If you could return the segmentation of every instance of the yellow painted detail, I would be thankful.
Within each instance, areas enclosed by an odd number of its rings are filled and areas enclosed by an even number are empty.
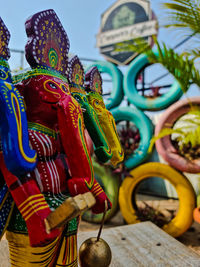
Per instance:
[[[101,126],[105,135],[112,153],[112,158],[110,159],[110,163],[114,166],[123,161],[124,157],[124,155],[117,132],[115,122],[113,117],[111,113],[106,109],[102,96],[93,93],[88,96],[88,100],[96,112],[98,118]]]
[[[25,222],[26,221],[35,213],[40,210],[45,209],[50,207],[48,205],[44,205],[44,206],[38,208],[32,211],[28,216],[24,217]]]
[[[44,200],[38,200],[36,201],[32,201],[28,202],[26,206],[22,209],[20,209],[20,213],[24,216],[26,216],[29,211],[30,213],[30,210],[40,205],[45,204],[46,204],[46,201]]]
[[[2,77],[1,75],[1,80],[5,80],[9,77],[8,76],[9,71],[5,72],[2,68],[1,71],[1,72],[5,73],[5,77]]]
[[[94,183],[94,172],[92,163],[89,152],[88,151],[84,134],[84,129],[83,118],[79,113],[78,123],[78,127],[81,140],[86,156],[89,164],[91,175],[91,179],[89,183],[85,180],[85,182],[88,188],[91,189]]]
[[[58,92],[54,92],[54,91],[48,89],[46,86],[47,83],[50,82],[52,83],[52,80],[48,79],[50,80],[46,80],[44,83],[44,90],[56,96],[56,98],[60,99],[61,97],[61,96]],[[59,84],[57,84],[54,80],[53,84],[54,83],[59,87],[60,87]]]
[[[103,190],[100,191],[100,192],[95,195],[95,197],[96,197],[102,193],[103,193]]]
[[[107,110],[103,111],[105,112],[101,112],[101,114],[97,114],[101,125],[107,139],[109,143],[109,145],[113,154],[112,158],[110,160],[111,164],[114,166],[123,161],[124,157],[124,155],[119,139],[115,126],[115,122],[113,117],[111,113]]]
[[[18,209],[21,209],[22,206],[26,204],[26,203],[30,201],[34,198],[39,199],[44,199],[43,195],[41,194],[37,194],[29,197],[22,203],[18,206]]]
[[[18,135],[18,141],[19,149],[21,154],[24,159],[25,160],[30,163],[35,163],[37,155],[35,154],[33,158],[28,157],[25,153],[23,147],[22,141],[23,135],[21,121],[21,113],[19,105],[18,100],[14,93],[11,92],[11,101],[14,113],[16,119]],[[18,118],[15,107],[14,100],[15,98],[15,103],[16,103],[19,116],[19,118]]]
[[[34,267],[51,266],[55,266],[54,264],[55,256],[60,253],[58,248],[59,248],[62,238],[58,237],[53,241],[43,246],[39,247],[31,247],[28,235],[24,234],[11,232],[7,231],[6,233],[6,237],[8,241],[9,245],[10,257],[10,261],[12,266],[20,267],[25,266]]]

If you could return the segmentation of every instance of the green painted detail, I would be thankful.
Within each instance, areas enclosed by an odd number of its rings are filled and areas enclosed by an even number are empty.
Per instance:
[[[112,158],[112,153],[111,148],[110,148],[106,137],[102,129],[97,116],[94,110],[93,111],[93,116],[99,131],[102,137],[101,140],[102,138],[102,147],[96,149],[95,152],[99,159],[100,157],[101,159],[102,160],[100,161],[105,162]]]
[[[2,66],[9,69],[10,68],[8,63],[5,59],[1,58],[0,59],[0,66]]]
[[[58,78],[68,83],[68,82],[67,78],[57,71],[51,69],[45,66],[40,66],[21,74],[13,76],[12,79],[12,80],[14,84],[27,79],[40,75],[46,75]]]
[[[68,227],[68,232],[72,232],[77,230],[78,226],[77,218],[72,219],[70,222],[69,220]]]
[[[120,144],[119,134],[118,136],[118,134],[114,123],[112,119],[112,123],[113,129],[117,138]],[[118,151],[119,156],[122,157],[123,155],[123,151],[121,147],[121,151]]]
[[[57,137],[58,133],[55,131],[49,128],[37,123],[29,122],[28,123],[28,129],[41,133],[46,134],[51,137],[55,139],[57,139]]]
[[[7,230],[10,231],[25,233],[27,234],[28,233],[25,221],[23,219],[19,211],[15,205],[9,224]]]
[[[85,91],[85,87],[82,86],[78,84],[71,82],[70,85],[70,87],[74,87],[82,90]],[[86,95],[86,92],[85,93]]]
[[[55,50],[56,49],[50,48],[48,55],[49,61],[50,64],[52,68],[55,68],[57,66],[58,60],[58,56]]]
[[[85,125],[94,144],[96,149],[95,148],[95,153],[98,159],[102,162],[107,162],[112,156],[112,152],[108,144],[107,138],[106,137],[99,122],[98,118],[94,109],[89,103],[88,100],[85,95],[84,95],[80,93],[72,93],[73,97],[78,101],[81,106],[81,108],[85,109],[85,112],[83,112],[84,120]]]
[[[19,211],[15,205],[12,215],[12,216],[7,229],[10,231],[18,232],[27,234],[28,232],[26,225],[26,223],[22,217],[20,212]],[[49,206],[52,210],[54,210],[61,205],[66,198],[70,197],[69,195],[64,198],[63,195],[54,195],[56,196],[48,197],[50,196],[45,196],[45,200],[46,200]],[[68,223],[67,233],[68,235],[77,230],[78,225],[76,217]]]
[[[86,185],[90,191],[94,183],[94,176],[93,167],[89,153],[87,148],[85,139],[83,134],[82,127],[82,121],[80,117],[79,118],[79,132],[83,146],[85,153],[86,156],[89,164],[91,175],[91,179],[89,183],[89,185],[87,181],[85,181]]]
[[[124,5],[123,5],[116,14],[113,19],[112,22],[113,29],[116,29],[127,26],[132,25],[134,24],[136,16],[135,12],[132,11],[128,6]]]
[[[81,93],[82,92],[78,93],[80,92],[74,92],[76,93],[72,93],[72,96],[78,101],[82,108],[85,107],[83,108],[87,107],[88,103],[89,104],[85,94]]]
[[[103,137],[103,140],[105,140],[105,145],[104,143],[105,149],[105,151],[109,154],[111,154],[111,149],[110,149],[105,135],[103,131],[97,116],[93,108],[92,110],[92,114],[96,123],[96,125],[97,125],[100,132]]]
[[[89,100],[89,102],[94,98],[101,101],[103,100],[103,97],[99,94],[96,92],[89,92],[87,95],[87,96]]]

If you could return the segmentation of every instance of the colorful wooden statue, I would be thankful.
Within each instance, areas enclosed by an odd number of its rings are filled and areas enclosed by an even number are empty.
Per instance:
[[[124,157],[123,149],[122,149],[117,132],[116,127],[115,121],[111,112],[106,109],[102,95],[102,79],[97,67],[92,67],[85,75],[85,87],[88,93],[87,96],[88,100],[90,104],[94,109],[98,117],[101,126],[107,139],[108,141],[109,139],[109,145],[111,149],[113,155],[110,161],[113,166],[115,166],[119,163],[123,161]]]
[[[7,225],[14,206],[14,203],[3,177],[2,172],[3,168],[10,170],[13,174],[19,175],[19,183],[22,182],[21,177],[25,173],[34,169],[36,165],[36,152],[29,147],[28,129],[25,110],[22,98],[18,90],[13,85],[9,66],[7,61],[10,56],[8,45],[10,37],[10,34],[0,17],[0,115],[0,154],[1,168],[0,183],[0,223],[0,237],[2,236]],[[5,167],[4,159],[6,163]]]
[[[6,27],[0,18],[0,90],[0,106],[1,116],[0,120],[1,142],[3,153],[7,168],[13,173],[17,175],[21,175],[26,172],[34,169],[36,165],[36,153],[29,146],[28,132],[26,116],[25,110],[22,98],[18,90],[13,86],[12,81],[10,70],[7,61],[9,59],[10,55],[9,51],[7,47],[10,37],[10,35]]]
[[[24,173],[20,176],[11,174],[5,166],[2,156],[0,164],[2,173],[16,205],[13,212],[7,228],[7,237],[9,244],[11,264],[15,266],[77,266],[77,235],[78,217],[72,220],[63,227],[47,231],[45,222],[53,210],[57,209],[69,196],[75,196],[82,193],[91,192],[95,196],[96,202],[92,209],[94,213],[100,213],[104,211],[106,202],[110,208],[111,203],[94,177],[93,167],[84,134],[84,122],[81,108],[77,101],[71,96],[68,81],[66,77],[69,46],[69,40],[57,16],[53,10],[47,10],[34,15],[26,21],[26,31],[29,38],[26,47],[26,58],[32,69],[24,74],[15,77],[13,81],[23,97],[25,103],[28,122],[28,128],[30,144],[37,153],[37,164],[33,171]]]
[[[111,159],[112,157],[112,153],[108,143],[108,141],[103,131],[96,113],[94,109],[89,103],[86,94],[88,93],[85,91],[84,84],[84,70],[82,65],[78,57],[74,56],[69,62],[69,67],[67,76],[70,83],[70,90],[72,95],[79,103],[83,111],[84,121],[87,130],[95,146],[95,150],[94,151],[99,161],[103,162],[104,163]]]

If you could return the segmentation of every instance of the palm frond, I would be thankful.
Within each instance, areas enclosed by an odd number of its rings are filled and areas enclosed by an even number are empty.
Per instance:
[[[190,144],[192,148],[194,148],[198,145],[200,144],[200,126],[197,126],[199,127],[195,127],[197,128],[186,133],[185,132],[183,136],[179,138],[181,141],[180,145],[180,149],[181,149],[185,146],[189,145]]]
[[[175,133],[178,134],[183,135],[185,134],[183,130],[181,128],[177,129],[179,128],[176,129],[170,128],[163,128],[159,133],[157,136],[153,136],[150,142],[150,145],[148,149],[148,153],[151,153],[153,149],[153,147],[155,143],[157,140],[169,135],[171,135]]]
[[[199,58],[200,56],[200,47],[198,48],[192,49],[190,52],[190,53],[194,59]]]
[[[148,153],[151,153],[154,145],[157,140],[169,135],[175,134],[179,134],[178,135],[175,139],[179,144],[180,151],[181,150],[185,149],[183,148],[189,145],[191,148],[195,148],[195,147],[200,145],[200,128],[199,124],[200,114],[198,110],[196,114],[196,112],[191,111],[187,113],[190,114],[194,114],[198,116],[198,122],[196,119],[195,121],[191,119],[184,119],[184,122],[190,123],[190,125],[181,125],[180,127],[174,128],[164,128],[160,131],[158,135],[153,137],[150,142],[150,147],[149,145]],[[192,124],[197,127],[191,127],[191,123]]]
[[[187,29],[190,33],[195,34],[200,34],[200,0],[172,0],[171,2],[167,2],[163,4],[164,8],[165,8],[169,9],[166,15],[166,19],[167,23],[164,25],[167,27],[174,27],[183,28],[185,32]]]
[[[145,53],[151,63],[159,63],[163,65],[175,78],[179,83],[183,91],[186,92],[192,83],[194,83],[200,86],[200,76],[199,72],[195,67],[194,63],[194,59],[190,59],[190,57],[185,54],[179,54],[175,52],[172,48],[168,48],[164,43],[159,44],[158,40],[154,36],[154,41],[158,52],[155,53],[149,44],[140,39],[135,40],[135,43],[133,44],[126,45],[126,47],[121,44],[117,44],[117,50],[129,51],[133,51],[139,53]]]
[[[199,58],[200,58],[200,47],[197,47],[193,49],[187,48],[187,49],[184,53],[185,55],[195,60]]]

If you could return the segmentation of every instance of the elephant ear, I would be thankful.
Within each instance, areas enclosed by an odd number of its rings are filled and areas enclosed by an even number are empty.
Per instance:
[[[92,67],[85,75],[85,87],[88,92],[92,91],[97,93],[101,95],[102,95],[102,80],[101,75],[97,68],[98,67]]]
[[[26,20],[25,25],[26,31],[28,38],[29,38],[25,48],[25,52],[26,58],[31,67],[35,68],[39,66],[45,66],[60,72],[65,75],[67,70],[68,53],[70,45],[68,37],[59,19],[54,10],[50,9],[35,14]]]

